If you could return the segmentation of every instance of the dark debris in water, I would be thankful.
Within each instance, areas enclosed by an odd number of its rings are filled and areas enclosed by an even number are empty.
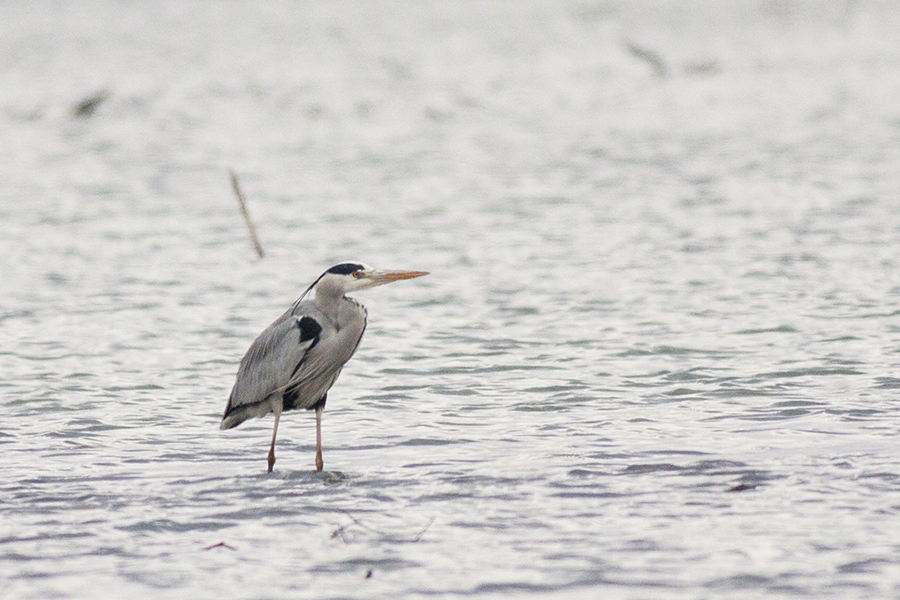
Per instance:
[[[399,536],[385,532],[379,529],[366,524],[346,511],[342,511],[353,522],[342,526],[334,530],[331,535],[332,539],[340,538],[346,545],[356,540],[356,534],[362,531],[379,536],[386,541],[396,543],[415,543],[419,541],[435,521],[435,517],[431,517],[425,525],[413,536]]]
[[[664,60],[659,53],[630,41],[625,41],[625,47],[629,54],[647,63],[653,70],[655,75],[661,78],[667,77],[668,72],[668,68]]]
[[[204,551],[207,551],[219,548],[235,551],[238,549],[224,542],[220,542],[203,548]]]
[[[750,484],[742,483],[731,487],[726,490],[726,493],[731,493],[748,491],[753,490],[757,488],[757,484]]]
[[[102,90],[79,101],[72,109],[73,116],[77,118],[90,118],[96,111],[111,95],[109,91]]]

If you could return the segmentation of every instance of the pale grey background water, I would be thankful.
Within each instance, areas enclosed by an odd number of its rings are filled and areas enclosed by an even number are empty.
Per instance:
[[[110,2],[0,2],[0,452],[0,595],[4,598],[219,598],[568,597],[601,598],[900,598],[900,7],[873,0],[457,2]],[[347,257],[386,267],[431,270],[430,277],[359,294],[371,311],[367,336],[332,393],[324,421],[326,474],[313,473],[314,419],[306,412],[283,418],[276,473],[264,473],[271,418],[222,433],[216,428],[240,358],[253,338],[325,268]],[[256,260],[227,180],[226,168],[238,170],[268,257]],[[76,103],[102,91],[109,95],[87,119],[72,116]],[[629,43],[660,53],[666,75],[629,51]]]

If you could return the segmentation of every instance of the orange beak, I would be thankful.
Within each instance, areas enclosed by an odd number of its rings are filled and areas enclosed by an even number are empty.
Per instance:
[[[381,285],[400,280],[416,278],[429,274],[428,272],[420,271],[388,270],[376,270],[369,278],[373,285]]]

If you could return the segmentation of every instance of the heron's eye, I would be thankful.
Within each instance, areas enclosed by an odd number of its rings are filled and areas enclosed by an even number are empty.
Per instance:
[[[361,277],[362,276],[362,272],[360,271],[354,271],[352,274],[353,277],[357,279]]]

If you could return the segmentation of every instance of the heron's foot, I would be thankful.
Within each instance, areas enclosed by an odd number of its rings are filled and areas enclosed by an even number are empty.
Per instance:
[[[316,469],[319,473],[323,470],[324,464],[321,454],[317,454],[316,457]]]
[[[272,472],[275,462],[275,457],[274,453],[270,453],[268,456],[268,472]]]

